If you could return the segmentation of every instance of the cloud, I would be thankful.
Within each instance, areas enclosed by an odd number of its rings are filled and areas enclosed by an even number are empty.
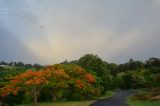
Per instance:
[[[4,26],[17,37],[17,39],[21,40],[31,52],[43,61],[38,61],[41,63],[51,63],[60,62],[66,59],[72,60],[77,59],[81,56],[86,53],[92,53],[100,55],[105,60],[112,62],[116,62],[120,63],[125,61],[130,58],[143,59],[143,60],[150,57],[155,56],[159,57],[160,52],[159,33],[160,21],[158,21],[160,17],[159,13],[160,9],[160,4],[158,0],[140,0],[142,1],[137,0],[131,1],[133,0],[121,0],[123,1],[115,0],[111,1],[101,0],[100,1],[94,0],[61,0],[57,1],[49,0],[46,1],[42,0],[30,0],[18,2],[6,0],[0,0],[0,4],[4,4],[0,6],[0,18],[1,26],[4,27]]]

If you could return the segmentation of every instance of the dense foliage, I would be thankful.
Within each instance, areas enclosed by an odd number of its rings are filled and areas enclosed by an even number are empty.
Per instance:
[[[0,89],[0,96],[5,99],[10,96],[10,97],[21,93],[25,94],[23,96],[27,95],[33,98],[33,102],[36,106],[38,98],[41,93],[41,91],[43,91],[42,93],[46,95],[50,95],[51,93],[51,99],[49,99],[55,101],[57,97],[60,100],[64,99],[71,100],[79,100],[93,98],[93,97],[101,95],[101,92],[103,88],[99,83],[98,79],[99,78],[94,75],[88,72],[84,69],[79,66],[70,64],[69,65],[58,64],[51,66],[49,66],[41,70],[35,71],[29,70],[9,78],[6,84],[3,84]],[[1,98],[1,100],[2,103],[2,99]]]
[[[140,61],[135,61],[131,59],[127,62],[123,64],[108,63],[96,55],[92,54],[86,54],[79,59],[69,62],[66,59],[63,63],[48,66],[44,66],[37,64],[31,65],[33,64],[25,64],[22,62],[12,62],[8,63],[3,61],[0,62],[0,106],[3,102],[3,104],[15,105],[13,104],[24,104],[34,102],[32,103],[37,104],[37,101],[40,102],[63,101],[80,100],[92,99],[102,95],[108,90],[117,89],[117,88],[124,89],[135,89],[144,88],[151,89],[151,91],[146,97],[150,97],[155,98],[153,95],[155,94],[157,99],[160,94],[160,58],[151,58],[144,62]],[[145,98],[141,95],[136,97]]]

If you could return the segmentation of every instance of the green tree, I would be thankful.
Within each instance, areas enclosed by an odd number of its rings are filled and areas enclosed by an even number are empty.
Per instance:
[[[108,64],[100,58],[99,59],[98,55],[91,54],[87,54],[85,55],[78,60],[78,65],[79,65],[87,70],[87,71],[95,73],[94,72],[98,75],[96,76],[100,77],[102,79],[102,83],[101,83],[104,88],[104,90],[107,90],[110,85],[111,87],[112,77],[109,70],[108,71],[107,66]]]
[[[94,75],[88,72],[83,68],[74,64],[57,64],[52,66],[53,69],[61,70],[65,70],[63,71],[70,77],[67,80],[61,81],[61,86],[53,86],[54,90],[55,88],[58,96],[58,92],[61,93],[63,92],[62,97],[65,97],[70,100],[77,100],[101,95],[102,87],[101,85],[100,87],[100,83],[99,78]],[[57,88],[59,89],[56,89]]]

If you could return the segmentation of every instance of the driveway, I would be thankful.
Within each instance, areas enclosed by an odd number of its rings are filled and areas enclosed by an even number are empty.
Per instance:
[[[128,104],[126,102],[128,96],[133,95],[133,90],[117,90],[115,95],[112,97],[108,99],[105,99],[99,100],[89,106],[128,106]]]

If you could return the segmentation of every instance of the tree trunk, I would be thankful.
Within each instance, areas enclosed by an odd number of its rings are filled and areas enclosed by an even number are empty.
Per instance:
[[[56,93],[55,89],[52,89],[52,102],[54,102],[58,99],[56,97]]]
[[[34,99],[33,104],[33,106],[38,106],[37,101],[37,97],[32,98]]]
[[[55,94],[53,94],[52,97],[52,102],[55,102],[57,99]]]
[[[3,98],[0,98],[0,106],[2,106]]]
[[[2,106],[2,101],[0,99],[0,106]]]
[[[31,91],[31,93],[33,100],[33,106],[38,106],[38,102],[37,104],[38,97],[43,86],[40,87],[42,88],[36,89],[36,88]]]

